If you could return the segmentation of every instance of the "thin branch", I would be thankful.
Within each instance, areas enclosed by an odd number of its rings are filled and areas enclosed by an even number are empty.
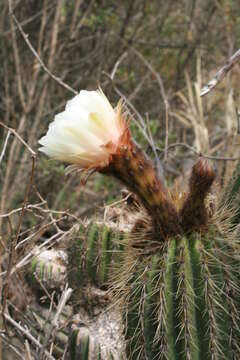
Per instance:
[[[10,10],[10,14],[12,17],[24,40],[28,46],[30,50],[40,65],[47,74],[60,85],[64,87],[66,89],[70,91],[74,94],[77,95],[78,93],[77,91],[67,84],[60,78],[54,75],[48,68],[40,57],[39,55],[31,43],[28,37],[28,34],[25,33],[21,25],[14,14],[13,11]]]
[[[147,127],[149,139],[151,143],[150,145],[154,154],[156,164],[158,175],[162,180],[163,178],[163,168],[158,156],[155,144],[153,139],[152,134],[150,127],[149,116],[147,112],[146,117]]]
[[[169,103],[167,102],[165,102],[165,145],[164,158],[165,162],[167,160],[168,152],[169,136]]]
[[[110,78],[113,80],[118,68],[121,63],[126,57],[128,53],[126,50],[119,58],[116,62],[111,73]]]
[[[9,341],[8,337],[6,335],[0,332],[0,337],[6,344],[15,354],[17,356],[21,359],[24,360],[26,360],[24,356],[19,352],[20,348],[19,351],[12,343],[11,337]]]
[[[0,157],[0,165],[2,161],[6,151],[7,146],[11,133],[11,132],[9,129],[3,146],[3,147]]]
[[[208,83],[208,84],[201,89],[200,95],[201,97],[206,95],[216,87],[222,80],[233,67],[240,59],[240,49],[238,49],[228,60],[225,64]]]
[[[22,81],[22,77],[20,63],[20,59],[18,46],[17,42],[16,35],[14,28],[13,20],[11,18],[10,21],[11,27],[12,41],[13,51],[15,64],[16,70],[17,79],[18,91],[20,100],[23,110],[24,108],[24,113],[26,110],[26,103],[24,90]],[[12,1],[10,0],[8,0],[9,8],[10,13],[12,9]]]
[[[24,199],[19,219],[19,221],[15,238],[11,241],[10,245],[9,258],[7,270],[6,275],[3,286],[2,293],[3,293],[2,298],[2,312],[3,320],[5,323],[5,312],[8,293],[9,282],[11,275],[11,271],[15,260],[16,254],[16,246],[18,242],[20,235],[21,228],[26,205],[30,192],[32,185],[34,175],[35,165],[35,158],[36,157],[32,156],[32,169],[31,174],[27,188],[25,192]]]
[[[23,139],[16,131],[15,129],[9,127],[1,122],[0,121],[0,126],[4,127],[6,129],[11,133],[15,135],[18,139],[29,151],[34,158],[36,156],[36,152],[31,149],[31,148]]]
[[[9,212],[4,214],[0,214],[0,218],[10,217],[10,216],[19,212],[23,209],[22,208],[21,206],[20,208],[14,209]],[[32,209],[38,209],[39,211],[41,204],[42,206],[45,202],[45,201],[40,203],[34,204],[36,205],[30,204],[25,206],[25,210]],[[43,212],[45,212],[44,209]],[[59,212],[62,213],[64,212]]]
[[[16,250],[24,245],[26,245],[26,241],[27,242],[32,239],[38,235],[40,235],[47,229],[52,225],[54,225],[54,223],[59,222],[66,218],[67,217],[63,216],[62,217],[58,219],[54,219],[50,222],[44,225],[39,229],[35,232],[24,239],[16,245]],[[57,235],[62,234],[62,232],[60,229],[58,232],[57,230]]]
[[[59,318],[63,310],[73,291],[72,289],[67,287],[67,284],[62,294],[58,305],[56,313],[48,331],[48,333],[45,339],[44,340],[40,354],[40,359],[43,359],[43,357],[45,350],[47,347],[51,338],[53,341],[56,334],[56,333],[59,328]]]
[[[213,156],[205,154],[202,153],[198,151],[193,147],[185,143],[174,143],[168,146],[168,150],[175,147],[184,147],[188,149],[194,153],[195,154],[204,158],[212,160],[221,161],[235,161],[239,160],[239,157],[223,157]],[[165,149],[155,148],[158,150],[156,151],[165,152]]]
[[[54,303],[54,298],[55,290],[50,296],[50,294],[47,289],[44,285],[42,281],[37,274],[36,270],[33,275],[34,275],[34,277],[38,283],[48,299],[50,300],[50,304],[52,304],[56,309],[57,307],[57,306],[55,302]]]
[[[27,340],[26,339],[24,343],[25,345],[26,352],[27,358],[27,360],[33,360],[32,355],[31,357],[31,352],[29,344]]]
[[[42,344],[31,334],[29,330],[23,327],[18,323],[9,315],[6,312],[5,316],[6,320],[19,331],[25,336],[36,346],[40,349],[42,348]],[[47,358],[51,360],[55,360],[53,356],[46,350],[44,350],[44,353]]]
[[[56,233],[41,244],[39,245],[37,249],[34,249],[27,253],[27,255],[18,262],[12,269],[10,275],[12,276],[16,271],[25,266],[35,257],[39,255],[42,249],[43,248],[47,248],[51,246],[55,245],[55,243],[58,243],[64,239],[77,229],[78,229],[78,225],[73,225],[69,230],[63,233]],[[1,276],[5,276],[7,272],[8,271],[3,271],[0,275]]]
[[[156,79],[159,86],[160,91],[160,95],[162,96],[165,107],[169,107],[168,99],[166,94],[164,86],[163,81],[159,72],[155,70],[151,63],[143,56],[141,52],[140,52],[132,46],[128,46],[143,63],[148,69]]]

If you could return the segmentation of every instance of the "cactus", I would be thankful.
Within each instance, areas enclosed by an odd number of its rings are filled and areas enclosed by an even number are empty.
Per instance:
[[[86,152],[73,155],[74,151],[69,154],[70,142],[65,150],[59,150],[61,144],[55,136],[56,148],[54,152],[52,132],[49,132],[42,142],[45,147],[44,152],[59,159],[80,167],[85,179],[96,171],[117,178],[136,196],[139,207],[139,213],[127,240],[117,245],[118,232],[112,231],[105,227],[92,224],[75,239],[69,251],[69,262],[71,266],[69,273],[69,283],[75,289],[80,288],[81,294],[92,284],[104,289],[107,281],[111,283],[113,298],[120,307],[125,326],[126,349],[128,359],[137,360],[209,360],[240,359],[240,313],[238,264],[240,251],[238,238],[239,210],[238,194],[240,186],[240,166],[238,165],[232,180],[218,206],[216,201],[210,203],[208,195],[215,178],[215,173],[206,160],[200,158],[193,167],[190,179],[188,192],[173,196],[156,172],[152,163],[134,141],[128,126],[127,115],[121,102],[115,111],[111,112],[110,136],[105,137],[105,114],[100,108],[98,116],[88,117],[98,125],[89,127],[88,132],[101,140],[99,147],[92,144],[94,151],[86,146],[85,136],[79,136],[79,148]],[[84,334],[79,344],[80,357],[89,358],[89,334]],[[80,134],[78,126],[74,123],[70,133]],[[72,344],[77,344],[78,333],[74,332],[72,340]],[[113,261],[113,256],[116,250],[121,254]],[[91,105],[88,111],[91,115]],[[99,351],[95,358],[100,356]]]
[[[95,221],[96,222],[91,222],[86,226],[81,226],[78,232],[74,237],[68,249],[69,264],[68,279],[70,284],[75,290],[90,283],[101,288],[105,288],[109,278],[109,270],[112,262],[116,262],[120,261],[122,249],[120,244],[124,242],[124,236],[123,232],[111,229],[111,227]]]
[[[31,263],[31,267],[27,271],[26,276],[29,283],[32,288],[37,291],[39,295],[43,295],[48,291],[56,291],[59,293],[63,288],[67,278],[67,254],[63,250],[47,249],[43,248],[41,252],[36,248],[36,254],[33,259]]]
[[[207,162],[200,159],[193,168],[189,186],[189,191],[183,200],[179,198],[177,205],[182,232],[159,240],[159,235],[145,212],[129,236],[129,241],[124,250],[123,260],[113,278],[113,294],[116,301],[120,302],[125,324],[125,335],[127,342],[127,349],[128,359],[158,360],[162,359],[175,360],[208,360],[240,359],[239,341],[240,337],[240,313],[238,264],[239,258],[238,231],[233,226],[236,221],[236,211],[232,213],[229,204],[234,208],[234,198],[232,194],[240,177],[239,170],[227,190],[228,195],[214,215],[207,205],[207,195],[214,179],[214,174]]]
[[[101,360],[101,350],[99,344],[96,344],[96,340],[94,343],[94,339],[90,337],[90,336],[89,332],[87,328],[77,328],[72,331],[69,342],[69,355],[71,360],[78,360],[76,359],[88,360],[92,359]]]
[[[240,167],[238,166],[215,213],[208,199],[208,194],[215,177],[213,170],[207,162],[200,158],[193,168],[189,183],[189,191],[183,195],[175,196],[175,201],[163,187],[157,190],[153,188],[145,189],[143,207],[139,205],[139,212],[132,230],[127,233],[127,237],[120,231],[100,222],[90,222],[87,226],[82,225],[68,247],[68,280],[71,287],[75,290],[72,299],[74,304],[80,304],[80,308],[73,308],[74,314],[87,306],[88,311],[99,305],[105,295],[99,293],[97,288],[105,290],[107,284],[111,284],[113,299],[120,308],[124,322],[127,358],[131,360],[217,360],[232,359],[236,360],[240,358],[240,319],[239,282],[238,265],[239,259],[238,230],[239,216],[237,191],[239,187]],[[69,359],[118,359],[125,358],[124,351],[116,356],[111,353],[111,348],[106,352],[87,326],[80,325],[72,329],[68,337]],[[36,272],[43,281],[46,277],[46,273],[38,259],[32,263],[32,272]],[[165,202],[159,208],[155,203],[154,192],[159,202]],[[165,224],[169,210],[171,223]],[[55,352],[60,354],[62,349],[55,345]],[[151,184],[151,173],[147,179]],[[106,305],[110,300],[104,300]]]

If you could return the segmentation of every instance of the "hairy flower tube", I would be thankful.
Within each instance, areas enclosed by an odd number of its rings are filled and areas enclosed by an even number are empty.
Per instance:
[[[106,174],[113,175],[124,183],[130,190],[136,194],[149,213],[153,221],[154,227],[157,231],[160,239],[181,232],[177,211],[169,196],[167,191],[158,177],[152,163],[147,157],[141,148],[138,147],[132,138],[126,119],[126,115],[123,111],[123,106],[121,100],[115,110],[110,104],[101,89],[96,91],[82,91],[66,104],[65,111],[55,116],[54,122],[50,124],[47,134],[38,141],[42,146],[39,150],[43,152],[53,159],[60,160],[86,170],[86,173],[94,171],[99,171]]]

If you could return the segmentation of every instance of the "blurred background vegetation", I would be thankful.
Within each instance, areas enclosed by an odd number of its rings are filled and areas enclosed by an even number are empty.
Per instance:
[[[240,8],[238,0],[124,0],[120,1],[102,0],[1,0],[0,8],[0,121],[17,132],[30,148],[37,152],[39,139],[46,131],[55,114],[63,110],[67,100],[74,96],[72,91],[63,86],[45,71],[46,69],[77,92],[83,89],[94,90],[100,85],[114,106],[123,97],[128,108],[130,123],[134,136],[156,163],[170,186],[177,182],[179,187],[186,183],[187,173],[198,153],[211,157],[218,173],[218,183],[222,186],[226,174],[230,174],[233,162],[220,159],[224,157],[236,158],[239,154],[238,145],[238,122],[236,111],[239,101],[239,90],[240,66],[236,65],[218,87],[207,96],[200,98],[200,90],[233,53],[240,47]],[[21,210],[32,173],[32,160],[30,150],[13,134],[9,135],[7,128],[0,127],[0,247],[2,274],[9,269],[9,254],[12,258],[11,267],[15,264],[38,243],[58,232],[68,231],[76,221],[104,211],[104,206],[122,198],[121,185],[101,175],[94,175],[85,186],[81,186],[79,173],[65,174],[65,166],[54,162],[38,154],[35,163],[33,178],[24,214]],[[18,297],[25,300],[24,287],[19,285],[21,272],[15,275],[14,291],[5,288],[5,298]],[[30,238],[20,250],[11,252],[11,243],[23,241]],[[17,21],[9,12],[10,5]],[[43,61],[45,69],[40,65]]]

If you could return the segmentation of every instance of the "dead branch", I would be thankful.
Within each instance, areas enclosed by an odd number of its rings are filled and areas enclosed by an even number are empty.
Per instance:
[[[210,80],[207,85],[202,88],[201,91],[200,95],[201,97],[206,95],[214,89],[224,78],[227,74],[234,66],[240,59],[240,49],[238,49],[227,61],[224,65],[216,74],[213,79]]]
[[[2,161],[6,151],[7,146],[11,133],[11,132],[9,129],[3,146],[3,147],[0,157],[0,165]]]
[[[48,345],[50,340],[54,341],[54,339],[58,330],[59,326],[59,318],[67,302],[71,296],[73,290],[66,285],[66,286],[61,296],[54,319],[53,319],[48,332],[44,340],[40,354],[40,359],[43,359],[44,352]]]
[[[199,152],[193,147],[185,143],[173,143],[168,146],[168,150],[175,147],[184,147],[188,149],[198,156],[200,156],[207,159],[219,161],[235,161],[239,160],[239,157],[223,157],[213,156],[201,153],[202,152]],[[164,149],[157,148],[158,151],[163,152],[166,150]]]
[[[24,328],[9,315],[7,314],[5,314],[5,318],[7,321],[8,322],[25,336],[36,346],[40,349],[42,348],[42,344],[34,337],[26,327]],[[46,350],[44,350],[44,353],[47,358],[51,360],[55,360],[53,356]]]
[[[11,15],[24,40],[28,46],[30,50],[40,65],[47,74],[55,81],[60,85],[62,86],[76,95],[79,93],[70,86],[64,82],[61,78],[54,75],[45,64],[31,43],[28,37],[28,34],[25,33],[21,25],[14,14],[11,8],[11,6],[9,6],[10,15]]]
[[[19,219],[16,236],[15,237],[13,241],[12,240],[10,244],[9,255],[9,259],[6,274],[6,276],[3,283],[2,290],[2,307],[1,311],[2,313],[4,323],[5,321],[5,312],[7,301],[9,285],[10,282],[11,270],[15,261],[16,255],[16,246],[18,242],[20,234],[22,223],[26,205],[32,185],[34,173],[35,165],[35,158],[36,157],[32,156],[32,169],[30,179],[25,192],[24,199]]]
[[[33,157],[37,156],[36,155],[36,152],[31,149],[31,148],[25,141],[18,133],[15,129],[9,127],[1,122],[0,121],[0,126],[4,127],[6,129],[11,133],[15,135],[22,144],[26,147]]]

